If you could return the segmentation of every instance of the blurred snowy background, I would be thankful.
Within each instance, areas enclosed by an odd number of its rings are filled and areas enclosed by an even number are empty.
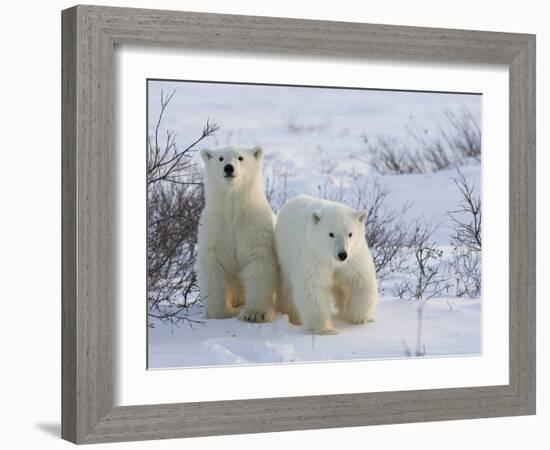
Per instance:
[[[481,95],[461,94],[157,81],[148,81],[148,364],[150,368],[291,362],[477,354],[481,353]],[[357,327],[335,321],[340,335],[309,337],[280,315],[274,323],[255,325],[231,319],[221,321],[205,320],[194,269],[197,220],[203,205],[200,149],[230,146],[249,147],[260,144],[265,150],[264,178],[267,196],[276,212],[288,198],[304,193],[338,201],[369,211],[366,234],[380,279],[381,297],[377,322]]]

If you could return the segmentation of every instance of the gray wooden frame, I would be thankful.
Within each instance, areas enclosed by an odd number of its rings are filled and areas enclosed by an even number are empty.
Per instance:
[[[84,443],[264,432],[349,426],[535,414],[535,39],[534,35],[318,21],[88,6],[78,6],[62,11],[62,438],[78,443]],[[361,59],[369,57],[423,61],[504,64],[509,67],[510,97],[510,296],[509,385],[497,386],[249,400],[113,407],[113,333],[114,289],[113,235],[114,199],[113,163],[116,150],[113,143],[113,55],[115,43],[147,44],[203,50],[214,50]]]

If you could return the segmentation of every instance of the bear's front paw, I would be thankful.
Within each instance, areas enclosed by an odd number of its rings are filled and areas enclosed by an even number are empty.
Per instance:
[[[301,326],[302,324],[302,322],[299,315],[297,313],[289,312],[287,314],[289,322],[294,325]]]
[[[311,329],[307,330],[310,334],[319,335],[337,335],[338,333],[338,331],[336,329],[332,328],[327,328],[323,329]]]
[[[338,331],[333,328],[325,329],[319,331],[318,334],[323,335],[337,335],[338,333]]]
[[[354,318],[349,318],[349,323],[354,324],[364,324],[369,322],[373,322],[375,320],[371,317],[352,317]]]
[[[244,309],[239,315],[239,319],[248,322],[257,323],[261,323],[268,322],[271,320],[269,312],[252,309]]]
[[[304,331],[314,334],[327,335],[338,334],[338,331],[335,330],[331,320],[329,318],[324,320],[314,321],[307,321],[304,325]]]
[[[332,323],[325,323],[324,325],[320,325],[320,323],[318,326],[312,325],[306,325],[304,328],[312,334],[325,335],[334,335],[338,334],[338,331],[333,327]]]

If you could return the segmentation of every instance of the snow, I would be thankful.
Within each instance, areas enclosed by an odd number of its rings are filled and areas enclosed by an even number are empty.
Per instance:
[[[361,158],[365,152],[364,137],[383,136],[413,146],[406,127],[416,127],[426,133],[436,133],[444,112],[467,108],[479,122],[481,113],[480,95],[384,91],[300,88],[149,81],[149,131],[158,115],[161,89],[166,94],[177,90],[165,113],[161,135],[168,129],[176,131],[178,143],[183,146],[196,139],[208,118],[218,123],[222,129],[201,143],[200,147],[243,146],[262,145],[265,151],[264,178],[267,186],[273,186],[288,198],[300,193],[341,198],[351,204],[354,184],[376,180],[390,191],[384,206],[390,209],[399,209],[406,204],[411,205],[405,216],[407,221],[423,220],[437,226],[433,238],[446,261],[450,256],[450,238],[454,230],[447,211],[456,209],[461,198],[452,178],[458,174],[455,170],[409,175],[378,175]],[[390,289],[400,274],[381,283],[381,298],[376,321],[363,325],[350,325],[335,318],[336,336],[311,336],[289,323],[286,317],[279,315],[273,323],[249,324],[236,319],[206,320],[200,308],[193,307],[190,312],[203,323],[190,326],[184,322],[176,326],[151,319],[148,334],[148,367],[155,368],[301,362],[407,357],[407,348],[414,355],[417,348],[418,302],[398,299]],[[420,349],[425,348],[425,357],[481,354],[481,299],[456,298],[446,293],[424,303]],[[466,178],[479,191],[481,185],[479,163],[470,163],[460,168]]]
[[[340,334],[333,336],[313,336],[305,333],[297,326],[290,324],[286,315],[279,315],[275,321],[265,324],[252,324],[235,319],[215,320],[204,319],[202,311],[192,311],[193,317],[205,323],[191,326],[185,323],[178,326],[164,325],[157,320],[152,321],[154,328],[149,329],[149,368],[214,366],[269,363],[293,363],[343,360],[404,358],[408,349],[413,355],[417,348],[418,302],[395,299],[383,299],[379,306],[376,321],[361,325],[352,325],[335,318],[333,323]],[[481,301],[451,298],[431,300],[425,303],[423,311],[421,349],[425,349],[425,357],[465,355],[481,353],[480,324]]]

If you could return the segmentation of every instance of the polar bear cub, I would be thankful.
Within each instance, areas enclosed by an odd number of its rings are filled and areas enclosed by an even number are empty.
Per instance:
[[[280,311],[289,315],[289,320],[293,323],[302,325],[305,331],[320,334],[336,334],[331,318],[331,312],[335,306],[341,318],[357,325],[372,320],[378,300],[378,290],[374,265],[364,235],[364,226],[367,215],[365,211],[356,211],[342,204],[304,195],[300,195],[286,203],[279,212],[275,231],[277,252],[280,269],[280,282],[277,298],[277,306]]]
[[[205,149],[201,153],[205,168],[205,207],[201,215],[198,236],[197,276],[200,290],[205,302],[207,317],[217,319],[231,317],[237,314],[243,305],[239,318],[252,322],[264,322],[272,319],[274,290],[277,277],[277,266],[274,245],[274,233],[273,214],[264,193],[262,174],[263,150],[259,147],[244,149],[230,147],[218,150]]]

